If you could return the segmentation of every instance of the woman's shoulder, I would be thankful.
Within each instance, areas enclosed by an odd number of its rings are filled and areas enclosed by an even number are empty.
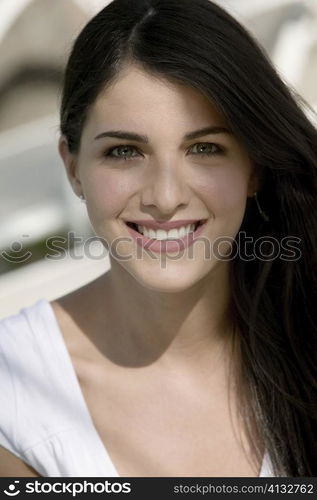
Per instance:
[[[57,327],[55,315],[50,303],[47,299],[39,299],[30,305],[20,308],[18,312],[11,314],[0,319],[0,354],[2,357],[2,367],[7,366],[9,370],[12,366],[19,367],[23,367],[30,371],[39,364],[31,365],[30,362],[33,359],[37,361],[40,357],[44,357],[46,352],[49,347],[50,341],[54,344],[54,339]]]
[[[85,309],[86,296],[91,295],[90,284],[84,286],[52,300],[41,298],[28,305],[19,308],[16,312],[0,318],[0,348],[1,349],[18,348],[20,352],[23,344],[30,348],[34,343],[29,341],[31,337],[48,334],[51,331],[61,330],[64,336],[72,331],[77,319]]]
[[[25,443],[30,437],[30,424],[28,432],[24,434],[26,423],[30,423],[29,416],[34,405],[34,388],[39,379],[38,372],[40,365],[39,349],[36,343],[36,328],[37,320],[45,314],[46,301],[42,299],[29,306],[22,308],[14,314],[8,315],[0,320],[0,445],[20,459],[24,458],[22,450]],[[21,439],[17,431],[23,427],[23,439]],[[43,375],[43,362],[41,375]]]
[[[24,467],[20,460],[32,465],[36,462],[35,458],[48,453],[45,443],[50,439],[50,443],[61,431],[65,440],[65,429],[71,429],[73,425],[71,416],[78,406],[78,393],[76,392],[71,368],[58,326],[51,302],[43,298],[30,306],[22,308],[18,313],[0,319],[0,445],[3,449],[0,459],[10,453],[15,454],[17,467]],[[8,455],[11,461],[15,459]]]
[[[47,363],[52,355],[52,350],[54,342],[54,317],[48,301],[45,299],[41,299],[30,305],[22,308],[17,312],[0,319],[0,392],[4,400],[8,402],[17,397],[17,391],[22,394],[24,389],[28,391],[32,389],[39,377],[45,375],[48,368]]]
[[[8,347],[21,352],[23,343],[29,344],[30,338],[33,334],[33,327],[40,322],[46,322],[50,320],[48,313],[48,301],[45,299],[40,299],[30,305],[21,308],[16,312],[8,315],[0,319],[0,348],[8,350]]]

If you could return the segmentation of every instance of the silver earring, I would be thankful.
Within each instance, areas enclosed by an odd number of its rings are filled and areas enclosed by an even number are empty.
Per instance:
[[[253,194],[255,200],[260,214],[265,221],[270,221],[270,219],[268,215],[262,210],[257,197],[257,192],[255,192],[254,195]]]
[[[86,203],[86,200],[82,194],[79,196],[79,197],[82,202]]]

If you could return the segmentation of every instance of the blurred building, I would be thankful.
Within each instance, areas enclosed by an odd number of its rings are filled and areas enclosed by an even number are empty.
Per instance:
[[[73,259],[67,252],[62,262],[44,259],[46,238],[55,235],[67,237],[69,230],[85,237],[94,235],[87,216],[85,207],[72,192],[57,152],[58,128],[58,112],[63,69],[74,38],[90,18],[110,1],[90,0],[0,0],[0,246],[0,317],[11,313],[41,297],[51,299],[79,286],[107,269],[109,263],[106,258],[93,258]],[[218,0],[219,4],[225,7],[253,33],[268,52],[284,80],[299,91],[311,105],[317,108],[317,0]]]

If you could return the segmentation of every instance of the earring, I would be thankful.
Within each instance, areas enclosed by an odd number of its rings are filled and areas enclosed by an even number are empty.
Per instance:
[[[257,192],[255,192],[254,195],[253,194],[255,200],[260,214],[264,220],[268,222],[269,220],[270,222],[270,219],[268,215],[261,209],[257,196]]]
[[[82,193],[79,197],[82,202],[86,203],[86,199],[84,197]]]

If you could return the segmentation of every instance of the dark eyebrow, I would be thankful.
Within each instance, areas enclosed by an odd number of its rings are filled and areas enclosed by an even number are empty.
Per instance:
[[[121,139],[136,141],[142,143],[149,143],[149,139],[147,136],[138,134],[131,132],[119,130],[110,131],[104,132],[96,136],[94,140],[106,137],[120,138]],[[219,134],[221,133],[232,134],[231,130],[225,127],[215,126],[209,126],[211,127],[206,127],[189,133],[184,136],[183,140],[190,140],[195,139],[202,136],[210,134]]]

